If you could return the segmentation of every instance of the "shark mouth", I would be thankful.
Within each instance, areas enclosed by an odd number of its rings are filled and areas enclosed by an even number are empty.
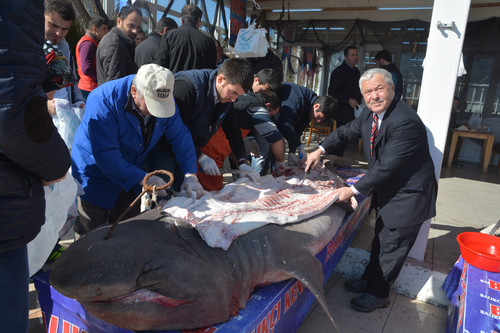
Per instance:
[[[190,301],[180,300],[168,297],[146,289],[140,289],[131,293],[124,295],[105,300],[95,301],[91,303],[101,304],[106,303],[122,303],[126,304],[149,303],[155,303],[161,306],[166,307],[176,307],[185,304],[192,303],[195,301]]]

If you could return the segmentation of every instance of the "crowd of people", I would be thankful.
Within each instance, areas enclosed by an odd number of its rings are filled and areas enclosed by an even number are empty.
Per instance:
[[[361,138],[370,169],[356,185],[338,190],[342,202],[357,194],[372,195],[373,206],[378,212],[370,262],[362,279],[346,282],[346,289],[363,294],[352,301],[353,308],[366,312],[388,305],[388,293],[403,264],[423,222],[435,215],[436,183],[427,144],[425,128],[415,112],[400,101],[402,80],[387,51],[379,53],[375,59],[381,68],[367,71],[361,75],[357,67],[358,55],[355,45],[344,49],[345,61],[331,73],[328,95],[320,96],[310,89],[284,81],[280,62],[273,61],[273,54],[266,55],[264,64],[257,59],[224,58],[219,44],[199,30],[202,12],[196,5],[189,4],[182,7],[180,27],[170,18],[161,18],[147,38],[141,28],[142,12],[133,6],[123,6],[113,24],[98,16],[90,20],[75,50],[71,50],[65,38],[76,16],[70,0],[9,1],[0,14],[2,32],[13,35],[8,52],[0,52],[0,67],[12,77],[4,76],[0,79],[0,175],[6,185],[0,190],[0,268],[10,274],[2,274],[0,280],[0,332],[27,332],[27,297],[26,244],[34,238],[44,221],[44,186],[60,181],[70,166],[72,175],[85,193],[77,197],[78,217],[74,225],[75,239],[102,224],[115,222],[140,192],[142,181],[148,172],[163,169],[174,174],[173,190],[196,199],[207,191],[220,190],[223,185],[221,171],[226,157],[254,183],[271,170],[276,177],[286,172],[284,140],[288,143],[288,161],[294,161],[307,170],[318,165],[322,154],[329,153],[342,156],[348,141]],[[312,152],[307,153],[299,138],[310,122],[330,121],[337,121],[337,129]],[[52,120],[65,112],[79,113],[78,125],[71,132],[71,140],[61,140],[62,129],[53,125]],[[165,185],[169,178],[156,174],[148,181],[158,187]],[[245,141],[258,146],[250,161]],[[357,118],[353,111],[361,106],[363,100],[365,107]],[[139,214],[139,207],[134,207],[127,216]],[[29,22],[18,17],[31,12]],[[22,21],[27,26],[24,30],[15,26]]]

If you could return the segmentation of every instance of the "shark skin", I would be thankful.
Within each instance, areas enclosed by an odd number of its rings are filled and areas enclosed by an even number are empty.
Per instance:
[[[269,224],[238,237],[227,250],[209,247],[192,226],[161,211],[151,210],[119,224],[109,239],[103,240],[110,225],[95,229],[71,245],[55,262],[50,277],[50,284],[63,295],[77,300],[93,315],[117,326],[132,330],[171,330],[194,329],[226,321],[243,309],[252,291],[257,287],[293,278],[300,280],[314,295],[336,329],[335,324],[326,304],[323,288],[323,275],[321,263],[314,257],[333,237],[345,214],[345,210],[333,205],[322,214],[298,223],[283,225]]]

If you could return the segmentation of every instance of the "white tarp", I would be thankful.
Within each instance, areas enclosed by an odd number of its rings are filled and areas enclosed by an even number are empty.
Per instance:
[[[339,180],[335,180],[331,174],[323,176],[323,180],[308,180],[312,179],[321,179],[316,171],[312,171],[310,177],[300,186],[303,173],[287,177],[283,176],[276,178],[270,175],[261,178],[260,182],[256,184],[244,178],[227,185],[217,194],[210,193],[197,200],[184,197],[174,197],[162,208],[167,212],[175,217],[182,219],[193,225],[210,247],[220,247],[226,250],[235,238],[252,230],[269,223],[282,224],[297,222],[321,213],[337,200],[338,195],[333,193],[334,189],[342,185]]]

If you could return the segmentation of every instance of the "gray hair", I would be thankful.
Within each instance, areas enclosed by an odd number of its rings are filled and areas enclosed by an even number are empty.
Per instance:
[[[392,74],[386,70],[381,68],[374,68],[367,71],[362,74],[359,80],[359,87],[362,93],[362,82],[365,81],[372,79],[375,75],[379,74],[383,75],[384,79],[385,82],[391,86],[395,85],[393,84]]]
[[[143,98],[144,96],[144,92],[139,87],[137,83],[137,75],[133,78],[132,85],[136,88],[137,96],[137,97],[139,100]]]

